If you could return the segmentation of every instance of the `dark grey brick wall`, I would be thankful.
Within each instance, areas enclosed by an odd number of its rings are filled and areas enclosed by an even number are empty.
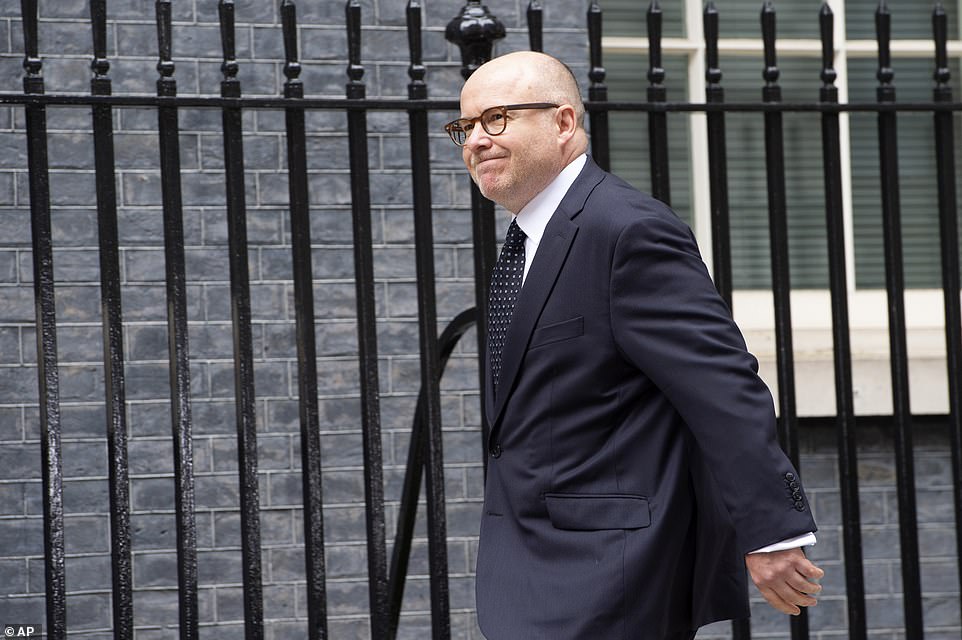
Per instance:
[[[47,115],[62,404],[69,637],[106,639],[111,625],[108,495],[97,224],[89,109],[50,108]],[[162,218],[156,111],[131,108],[114,111],[128,405],[135,613],[138,640],[177,638],[176,566]],[[202,638],[236,638],[242,634],[243,613],[233,368],[221,123],[217,110],[184,109],[179,113],[191,362]],[[294,312],[283,112],[267,110],[243,114],[254,343],[266,627],[270,638],[305,638],[306,619]],[[307,119],[328,576],[332,638],[368,637],[368,601],[349,165],[345,115],[341,112],[310,112]],[[39,424],[25,128],[22,108],[0,108],[0,421],[0,621],[44,619]],[[388,536],[392,541],[419,378],[415,262],[406,113],[375,112],[368,114],[385,483]],[[453,355],[442,387],[453,627],[458,638],[475,636],[472,576],[481,487],[476,345],[472,331]],[[452,113],[431,114],[438,312],[441,326],[474,302],[469,197],[459,154],[440,129]],[[51,0],[40,3],[40,46],[47,92],[89,92],[91,41],[87,0]],[[108,44],[114,92],[152,94],[157,77],[154,2],[147,0],[108,1]],[[347,79],[344,1],[298,2],[302,77],[307,95],[342,97]],[[174,0],[174,54],[179,94],[218,94],[221,56],[216,0]],[[405,0],[362,1],[364,79],[369,96],[407,97]],[[279,95],[284,81],[278,2],[239,0],[236,4],[239,77],[246,95]],[[424,2],[424,52],[430,96],[455,98],[461,85],[459,52],[443,39],[444,26],[463,6],[462,1]],[[400,636],[421,639],[430,629],[425,526],[419,522]],[[0,0],[0,92],[21,92],[23,40],[19,0]],[[563,53],[575,66],[586,67],[581,0],[555,3],[546,14],[547,41],[566,43]],[[521,1],[491,7],[509,28],[499,52],[527,47]]]
[[[96,640],[111,638],[107,460],[96,216],[90,115],[87,109],[54,107],[48,113],[62,411],[69,637]],[[156,111],[130,108],[114,112],[125,330],[136,631],[137,640],[177,638],[177,603],[162,217]],[[202,638],[238,638],[243,631],[236,439],[220,115],[211,109],[180,112],[192,384]],[[266,627],[271,640],[305,638],[306,610],[289,221],[283,113],[253,110],[243,115],[256,385]],[[367,582],[352,234],[346,122],[342,112],[309,112],[307,120],[331,637],[368,638]],[[0,497],[0,621],[43,621],[42,508],[36,354],[24,115],[19,107],[0,107]],[[406,115],[377,111],[368,115],[385,482],[389,540],[393,535],[419,379],[415,264]],[[481,485],[476,343],[471,331],[454,352],[442,385],[452,623],[455,638],[479,638],[473,611],[473,574]],[[861,437],[867,585],[872,638],[896,639],[900,622],[897,520],[891,443],[883,431],[867,428]],[[921,439],[918,463],[927,637],[959,637],[959,618],[946,438],[936,428]],[[435,113],[431,146],[438,308],[441,325],[474,302],[469,197],[459,155],[439,128],[452,114]],[[815,553],[830,571],[825,598],[811,616],[819,637],[839,637],[845,625],[833,435],[818,429],[805,434],[803,466],[823,532]],[[88,92],[90,44],[87,0],[45,0],[40,3],[40,43],[48,92]],[[298,3],[303,81],[308,95],[341,97],[346,79],[344,2],[313,0]],[[153,93],[157,76],[153,1],[111,0],[108,42],[115,93]],[[364,79],[370,96],[406,97],[407,72],[404,0],[363,0]],[[175,57],[180,94],[215,95],[219,90],[219,39],[215,0],[174,0]],[[277,2],[238,0],[236,6],[240,77],[245,94],[279,95],[284,78]],[[444,26],[464,4],[459,0],[424,1],[425,55],[431,97],[455,97],[461,84],[459,53],[443,39]],[[583,0],[553,0],[545,9],[546,47],[586,78],[587,59]],[[425,527],[418,524],[400,636],[420,639],[430,635]],[[17,0],[0,0],[0,93],[21,91],[23,40]],[[509,27],[498,53],[527,47],[522,0],[492,0],[487,4]],[[759,608],[756,637],[785,637],[785,622]],[[724,626],[705,630],[703,637],[725,637]]]

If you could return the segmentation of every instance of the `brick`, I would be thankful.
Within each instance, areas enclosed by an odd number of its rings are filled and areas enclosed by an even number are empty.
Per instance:
[[[62,445],[63,457],[63,473],[66,478],[92,477],[106,475],[108,471],[107,451],[106,442],[78,442],[64,441]]]
[[[64,521],[64,527],[65,549],[67,554],[88,554],[93,553],[104,554],[109,552],[109,523],[107,515],[86,515],[80,516],[66,515]],[[100,504],[107,505],[107,501],[105,500]]]
[[[242,584],[241,555],[240,550],[218,550],[216,551],[203,551],[198,553],[198,580],[203,583],[234,584]]]
[[[14,559],[6,559],[0,560],[0,594],[5,595],[27,593],[28,587],[27,561],[21,557]]]
[[[199,435],[226,434],[236,434],[235,404],[233,400],[218,400],[216,401],[194,403],[193,410],[195,434]]]
[[[178,619],[178,598],[175,590],[136,590],[133,596],[134,626],[168,624],[175,624]]]
[[[37,374],[35,368],[17,368],[1,367],[0,372],[0,403],[12,403],[17,402],[36,403],[38,398],[37,383]]]
[[[42,521],[37,519],[23,519],[19,520],[0,520],[0,541],[4,541],[0,547],[4,558],[32,555],[42,555],[43,525]]]
[[[4,135],[0,137],[0,169],[15,169],[27,166],[27,145],[25,136],[16,136]]]
[[[6,483],[0,483],[0,508],[4,514],[11,516],[21,515],[25,515],[24,494],[24,483]]]
[[[195,495],[198,508],[215,508],[236,507],[240,504],[238,478],[236,474],[229,475],[200,475],[195,478]]]

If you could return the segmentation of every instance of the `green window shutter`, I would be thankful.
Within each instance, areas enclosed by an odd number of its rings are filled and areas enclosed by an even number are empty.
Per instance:
[[[609,134],[613,172],[647,194],[651,192],[651,171],[648,138],[648,115],[644,112],[611,112],[609,116]],[[687,114],[676,113],[668,115],[669,171],[672,209],[690,225],[692,222],[690,165],[689,156],[690,140]],[[605,55],[605,64],[608,72],[609,100],[646,101],[648,61],[647,55],[618,53]],[[687,73],[687,58],[682,56],[662,56],[666,71],[665,84],[669,101],[684,101],[686,97]]]
[[[938,195],[933,117],[930,112],[901,112],[897,118],[897,140],[903,262],[906,286],[912,288],[937,288],[942,284],[939,246]],[[859,288],[879,288],[885,286],[885,276],[878,140],[878,116],[873,113],[858,113],[851,116],[853,219],[855,239],[856,283]],[[932,60],[896,57],[892,62],[895,70],[894,84],[898,102],[927,101],[932,99]],[[850,102],[875,102],[878,82],[875,76],[878,63],[872,59],[854,59],[849,62]],[[956,168],[961,167],[962,135],[962,117],[955,115]],[[962,181],[956,179],[957,198]]]

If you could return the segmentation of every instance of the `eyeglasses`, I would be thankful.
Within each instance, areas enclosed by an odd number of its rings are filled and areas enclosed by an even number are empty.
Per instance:
[[[474,118],[459,118],[445,125],[445,130],[456,145],[463,146],[471,134],[476,123],[480,122],[483,129],[488,135],[495,136],[502,134],[506,128],[508,111],[534,109],[556,108],[560,105],[552,103],[539,102],[497,106],[486,109],[478,116]]]

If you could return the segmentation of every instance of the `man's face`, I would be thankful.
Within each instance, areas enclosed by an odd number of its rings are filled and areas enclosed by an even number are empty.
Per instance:
[[[462,149],[464,163],[484,196],[516,213],[546,186],[559,172],[560,151],[556,143],[557,129],[554,125],[555,109],[510,110],[506,114],[507,121],[503,134],[489,135],[479,123],[474,126]],[[543,97],[527,86],[523,77],[510,77],[510,71],[500,79],[483,66],[467,82],[461,94],[461,117],[475,118],[489,107],[543,101]]]

